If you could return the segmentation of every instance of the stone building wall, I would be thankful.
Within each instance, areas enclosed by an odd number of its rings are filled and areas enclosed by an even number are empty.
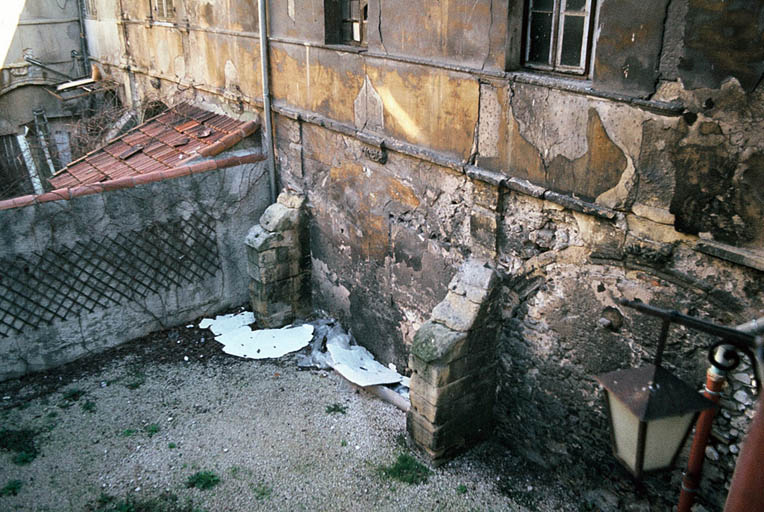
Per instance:
[[[462,262],[472,255],[495,260],[503,278],[504,333],[501,344],[496,420],[509,446],[546,470],[555,465],[580,475],[573,486],[597,496],[595,468],[611,467],[603,409],[591,375],[651,359],[657,331],[652,322],[614,305],[621,296],[646,300],[732,326],[762,314],[764,130],[762,67],[762,3],[713,0],[646,0],[637,4],[604,0],[597,3],[589,74],[571,79],[522,68],[523,2],[519,0],[368,1],[368,47],[326,44],[326,14],[322,1],[290,0],[270,3],[269,57],[280,184],[306,194],[310,220],[314,307],[343,320],[378,359],[405,369],[413,336],[447,293],[447,285]],[[189,0],[177,3],[173,20],[153,20],[143,3],[126,3],[113,17],[121,53],[95,55],[106,71],[126,84],[125,97],[139,98],[160,91],[176,91],[220,106],[233,114],[262,109],[257,14],[254,3],[241,0]],[[708,473],[712,481],[725,481],[735,458],[731,454],[747,421],[730,393],[714,449],[718,456]],[[705,338],[676,329],[664,359],[691,383],[701,384]],[[615,468],[608,489],[622,489],[626,480]],[[672,495],[668,488],[639,497],[638,503]],[[672,477],[663,475],[649,480],[657,488]],[[707,504],[723,499],[723,485]],[[568,467],[581,459],[599,464]]]

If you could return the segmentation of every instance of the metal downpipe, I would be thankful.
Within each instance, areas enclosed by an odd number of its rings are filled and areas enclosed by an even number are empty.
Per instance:
[[[258,0],[261,72],[263,91],[263,99],[264,103],[263,114],[265,125],[265,136],[264,145],[266,145],[267,163],[269,170],[269,178],[271,202],[275,202],[277,197],[276,184],[276,173],[273,142],[273,133],[271,115],[271,108],[269,78],[268,42],[267,27],[266,0]]]
[[[80,48],[82,60],[83,72],[83,76],[88,76],[90,72],[90,66],[86,32],[84,18],[84,0],[77,0],[78,12],[80,31]]]

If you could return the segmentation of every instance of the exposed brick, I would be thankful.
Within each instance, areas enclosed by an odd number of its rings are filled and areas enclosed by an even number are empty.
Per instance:
[[[469,421],[462,421],[461,417],[439,426],[434,426],[423,416],[411,410],[407,414],[407,427],[414,440],[423,447],[436,452],[443,452],[454,451],[485,437],[490,430],[490,426],[492,422],[491,410],[481,411],[472,416]]]
[[[467,352],[465,356],[447,363],[428,363],[411,353],[409,359],[409,366],[418,377],[428,384],[437,387],[442,386],[460,379],[471,373],[492,363],[496,358],[494,350],[484,350],[479,352]]]
[[[453,400],[456,400],[478,389],[495,388],[495,364],[481,368],[475,368],[474,372],[460,379],[445,385],[437,387],[431,385],[422,379],[416,374],[412,375],[411,380],[411,395],[416,394],[424,400],[437,408]]]
[[[493,381],[484,383],[463,396],[452,398],[437,406],[430,403],[412,390],[410,397],[412,409],[435,425],[441,425],[461,417],[463,421],[470,422],[474,415],[484,409],[491,410],[495,399],[495,392],[496,388],[495,379]]]

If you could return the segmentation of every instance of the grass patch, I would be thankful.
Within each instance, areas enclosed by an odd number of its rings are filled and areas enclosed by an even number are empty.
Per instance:
[[[386,477],[410,484],[418,484],[426,482],[432,471],[409,454],[399,454],[395,463],[389,466],[383,466],[379,468],[381,474]]]
[[[71,388],[73,389],[66,390],[63,394],[63,400],[57,404],[59,408],[66,409],[70,407],[87,393],[83,390],[78,388]]]
[[[13,452],[12,463],[19,465],[23,465],[32,462],[37,456],[39,452],[34,441],[37,432],[28,429],[14,430],[4,429],[0,431],[0,449],[4,451]]]
[[[335,414],[337,413],[346,414],[347,408],[347,407],[342,405],[338,403],[334,403],[334,404],[327,406],[326,407],[326,413],[329,414]]]
[[[459,494],[466,494],[468,490],[467,486],[466,486],[463,484],[459,484],[456,489],[456,492]]]
[[[97,502],[93,505],[89,506],[86,510],[93,512],[203,512],[202,510],[194,506],[191,500],[181,503],[178,497],[172,493],[164,493],[157,497],[145,498],[140,498],[135,496],[131,496],[121,499],[102,493]]]
[[[133,390],[137,389],[145,383],[145,374],[137,372],[130,376],[130,380],[127,381],[125,385],[128,389]]]
[[[120,434],[122,437],[130,437],[136,433],[136,431],[137,430],[128,428],[128,429],[123,430]]]
[[[85,395],[85,391],[81,389],[77,388],[73,388],[64,392],[63,396],[64,400],[71,402],[75,402],[79,400],[83,396]]]
[[[341,445],[342,447],[346,447],[348,445],[347,441],[343,439],[342,441],[341,439]]]
[[[262,484],[252,485],[252,489],[254,496],[257,500],[263,501],[270,498],[272,494],[272,487],[261,483]]]
[[[96,403],[93,401],[88,400],[81,405],[82,410],[91,413],[95,413],[96,411]]]
[[[173,442],[168,443],[168,449],[173,449],[177,448],[177,444]]]
[[[24,483],[20,480],[9,480],[6,484],[0,491],[0,496],[4,497],[9,496],[16,496]]]
[[[158,424],[154,423],[153,424],[147,425],[144,430],[149,435],[147,436],[152,437],[160,431],[160,428]]]
[[[197,488],[203,490],[211,489],[220,483],[220,479],[214,472],[208,471],[200,471],[190,476],[186,482],[186,487],[191,488]]]

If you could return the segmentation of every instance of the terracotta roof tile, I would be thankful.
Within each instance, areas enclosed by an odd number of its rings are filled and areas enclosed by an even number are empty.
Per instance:
[[[49,182],[56,188],[65,188],[120,179],[174,169],[186,162],[201,155],[216,155],[236,144],[242,135],[254,133],[258,125],[253,122],[240,121],[184,103],[180,104],[111,141],[103,147],[70,164],[52,177]]]
[[[167,126],[155,120],[147,123],[138,127],[138,129],[149,136],[154,137],[160,133],[169,129]]]

